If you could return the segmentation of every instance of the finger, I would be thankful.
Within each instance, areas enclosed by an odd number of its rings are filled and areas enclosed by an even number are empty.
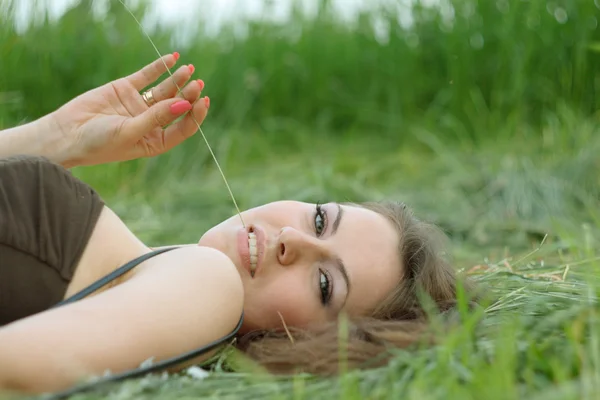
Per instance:
[[[190,79],[194,69],[193,65],[186,65],[179,68],[173,75],[173,77],[169,77],[163,81],[158,85],[152,89],[154,97],[157,102],[170,98],[174,97],[178,92],[178,88],[182,88],[186,83]]]
[[[186,100],[179,98],[175,98],[165,100],[154,105],[144,112],[128,120],[122,127],[121,133],[125,139],[133,142],[138,140],[145,135],[149,134],[157,128],[163,128],[171,123],[193,108],[192,104]]]
[[[192,116],[193,115],[196,121],[201,125],[207,115],[210,104],[210,100],[208,97],[204,97],[195,103],[193,109],[193,113],[188,114],[180,121],[170,126],[165,130],[163,142],[165,147],[165,151],[168,151],[196,133],[198,129],[198,127]]]
[[[164,56],[147,65],[140,70],[126,77],[127,80],[139,91],[155,82],[159,77],[167,71],[166,65],[170,69],[175,65],[180,55],[176,52],[175,53]]]
[[[178,96],[190,102],[191,103],[195,103],[199,98],[201,93],[204,88],[204,82],[199,79],[191,82],[183,88],[181,92]]]

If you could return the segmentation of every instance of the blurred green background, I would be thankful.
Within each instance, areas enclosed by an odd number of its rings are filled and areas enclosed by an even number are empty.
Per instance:
[[[548,1],[491,1],[459,0],[434,2],[375,1],[351,18],[338,18],[345,2],[319,1],[311,13],[292,0],[290,18],[282,22],[267,18],[240,17],[223,23],[216,34],[205,29],[211,21],[211,2],[172,2],[170,7],[188,7],[186,22],[166,24],[145,23],[160,52],[180,51],[183,63],[194,63],[196,77],[204,79],[213,107],[203,128],[222,165],[242,208],[284,198],[314,201],[394,198],[410,203],[420,215],[441,225],[455,239],[477,247],[530,246],[529,239],[554,231],[556,222],[564,216],[569,224],[597,221],[598,180],[597,95],[600,85],[598,70],[600,58],[599,2],[590,0]],[[14,24],[21,2],[2,0],[0,84],[0,125],[9,126],[42,116],[80,93],[128,74],[156,58],[154,49],[118,0],[78,1],[58,17],[49,15],[48,1],[28,1],[28,25]],[[199,134],[169,154],[153,159],[75,171],[96,187],[143,238],[154,243],[196,241],[202,231],[235,211]],[[140,20],[149,21],[152,2],[128,2]],[[265,1],[266,11],[278,4]]]
[[[173,7],[188,7],[185,22],[157,26],[148,19],[151,2],[129,2],[162,53],[181,52],[180,63],[194,63],[197,77],[207,82],[204,94],[211,97],[211,112],[203,126],[242,209],[281,199],[312,201],[393,199],[409,203],[422,218],[438,223],[451,238],[457,268],[464,269],[480,264],[516,274],[512,261],[545,241],[545,250],[523,265],[522,276],[546,273],[572,278],[598,275],[600,168],[599,102],[600,86],[600,0],[500,0],[372,1],[369,8],[346,20],[339,17],[347,2],[318,1],[312,13],[293,0],[290,18],[280,22],[267,18],[236,18],[210,33],[212,1],[171,2]],[[58,18],[46,13],[48,2],[29,1],[27,28],[15,24],[18,1],[0,0],[0,128],[22,123],[45,115],[80,93],[135,71],[157,57],[150,43],[118,0],[80,1]],[[76,174],[94,186],[121,217],[149,245],[195,242],[206,229],[235,213],[233,205],[200,134],[167,154],[151,159],[75,169]],[[561,318],[551,333],[519,325],[508,335],[534,335],[505,351],[497,370],[485,364],[486,352],[470,353],[481,371],[468,391],[442,391],[439,398],[462,392],[461,398],[548,398],[547,382],[570,384],[570,379],[586,370],[600,383],[600,361],[584,363],[581,353],[597,354],[598,347],[586,347],[572,331],[568,343],[541,346],[545,339],[565,337]],[[467,375],[448,362],[434,375],[412,375],[412,398],[422,398],[441,382],[463,382]],[[556,288],[546,282],[529,293],[548,309],[531,313],[543,315],[562,301],[586,297],[541,295]],[[411,381],[391,373],[399,391]],[[512,297],[499,308],[514,309],[518,302]],[[266,11],[281,3],[265,0]],[[494,390],[503,391],[508,397],[493,397]],[[499,281],[521,286],[503,276]],[[539,397],[518,397],[536,392]],[[587,398],[576,391],[573,398]],[[565,350],[553,359],[558,348]]]

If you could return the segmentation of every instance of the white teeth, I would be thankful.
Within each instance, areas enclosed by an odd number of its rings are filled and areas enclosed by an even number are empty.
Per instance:
[[[253,232],[249,232],[248,234],[248,238],[250,257],[250,263],[251,271],[254,272],[257,266],[257,262],[258,258],[257,253],[256,236]]]

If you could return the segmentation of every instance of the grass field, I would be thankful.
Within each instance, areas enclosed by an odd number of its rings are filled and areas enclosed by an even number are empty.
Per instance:
[[[422,6],[416,7],[413,27],[401,28],[390,8],[363,15],[355,26],[344,26],[325,6],[314,20],[297,11],[288,25],[251,22],[245,37],[236,37],[231,26],[215,38],[199,34],[193,43],[171,43],[169,29],[151,33],[162,52],[179,51],[184,59],[194,63],[211,99],[211,114],[203,126],[242,209],[280,199],[313,201],[398,199],[407,202],[421,216],[440,225],[450,237],[457,269],[466,270],[498,300],[486,305],[484,314],[471,316],[435,348],[400,351],[389,367],[325,379],[306,376],[278,378],[249,372],[241,366],[234,373],[217,370],[203,381],[184,376],[143,378],[114,387],[110,398],[375,399],[597,399],[600,392],[600,310],[597,297],[600,281],[600,136],[597,95],[600,91],[600,1],[453,0],[441,12]],[[12,29],[10,10],[0,25],[0,126],[8,126],[41,116],[79,93],[137,69],[155,57],[152,48],[117,1],[112,1],[106,18],[93,18],[87,0],[56,22],[42,21],[22,34]],[[207,229],[235,212],[228,194],[201,137],[197,135],[175,150],[154,159],[78,169],[73,172],[96,188],[133,231],[151,246],[194,242]],[[390,28],[383,40],[370,25],[374,19]],[[100,390],[77,398],[104,398],[108,394]],[[12,2],[0,0],[5,11]]]

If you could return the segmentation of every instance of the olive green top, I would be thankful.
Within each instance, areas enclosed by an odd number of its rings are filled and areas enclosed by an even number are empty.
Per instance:
[[[42,157],[24,156],[0,157],[0,326],[48,309],[62,300],[104,205],[103,201],[93,189],[72,175],[68,170]]]

